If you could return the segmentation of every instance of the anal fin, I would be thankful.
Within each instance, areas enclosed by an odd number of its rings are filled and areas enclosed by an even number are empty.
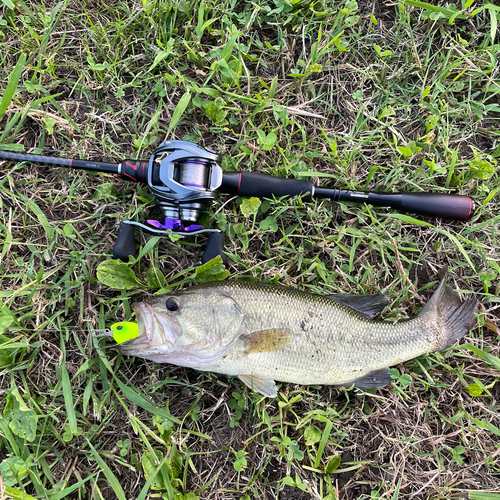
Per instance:
[[[392,379],[388,367],[381,369],[372,371],[360,378],[352,381],[350,385],[354,384],[355,387],[360,388],[373,388],[384,387],[391,383]],[[345,385],[348,386],[348,384]]]
[[[238,375],[238,378],[247,386],[254,391],[264,395],[265,396],[273,398],[277,396],[277,388],[274,380],[270,378],[257,376],[253,375]]]

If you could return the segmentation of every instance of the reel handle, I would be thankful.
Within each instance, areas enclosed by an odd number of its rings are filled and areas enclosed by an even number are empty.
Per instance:
[[[208,240],[206,248],[202,256],[202,263],[204,264],[218,255],[220,255],[223,263],[225,266],[227,262],[227,257],[224,252],[224,234],[221,232],[214,233],[209,233]]]
[[[124,223],[120,225],[116,242],[113,248],[113,255],[114,257],[128,263],[129,256],[135,257],[137,254],[134,238],[134,226],[130,224]]]

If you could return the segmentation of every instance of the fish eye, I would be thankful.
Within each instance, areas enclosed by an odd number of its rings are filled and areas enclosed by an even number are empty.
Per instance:
[[[177,311],[180,307],[180,300],[175,297],[171,297],[167,299],[166,304],[166,308],[170,311],[172,312]]]

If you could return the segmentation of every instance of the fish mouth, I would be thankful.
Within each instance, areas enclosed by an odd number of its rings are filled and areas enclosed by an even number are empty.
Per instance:
[[[139,351],[156,350],[160,349],[165,350],[173,349],[177,336],[178,326],[176,320],[167,316],[156,314],[152,307],[144,303],[133,303],[131,309],[135,312],[139,336],[135,338],[125,342],[119,346],[120,352],[123,354],[137,356]]]

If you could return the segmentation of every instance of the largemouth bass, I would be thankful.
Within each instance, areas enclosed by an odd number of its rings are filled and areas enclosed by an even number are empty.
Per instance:
[[[147,303],[137,303],[132,306],[137,318],[139,336],[115,347],[120,353],[144,358],[156,362],[172,364],[239,377],[250,389],[274,398],[277,394],[276,381],[307,385],[333,385],[365,388],[382,387],[391,382],[389,366],[450,346],[467,333],[476,323],[477,299],[469,299],[462,302],[456,292],[446,286],[443,279],[430,300],[415,318],[395,324],[371,319],[389,303],[385,295],[344,295],[322,296],[272,284],[232,281],[196,286],[157,298]]]

